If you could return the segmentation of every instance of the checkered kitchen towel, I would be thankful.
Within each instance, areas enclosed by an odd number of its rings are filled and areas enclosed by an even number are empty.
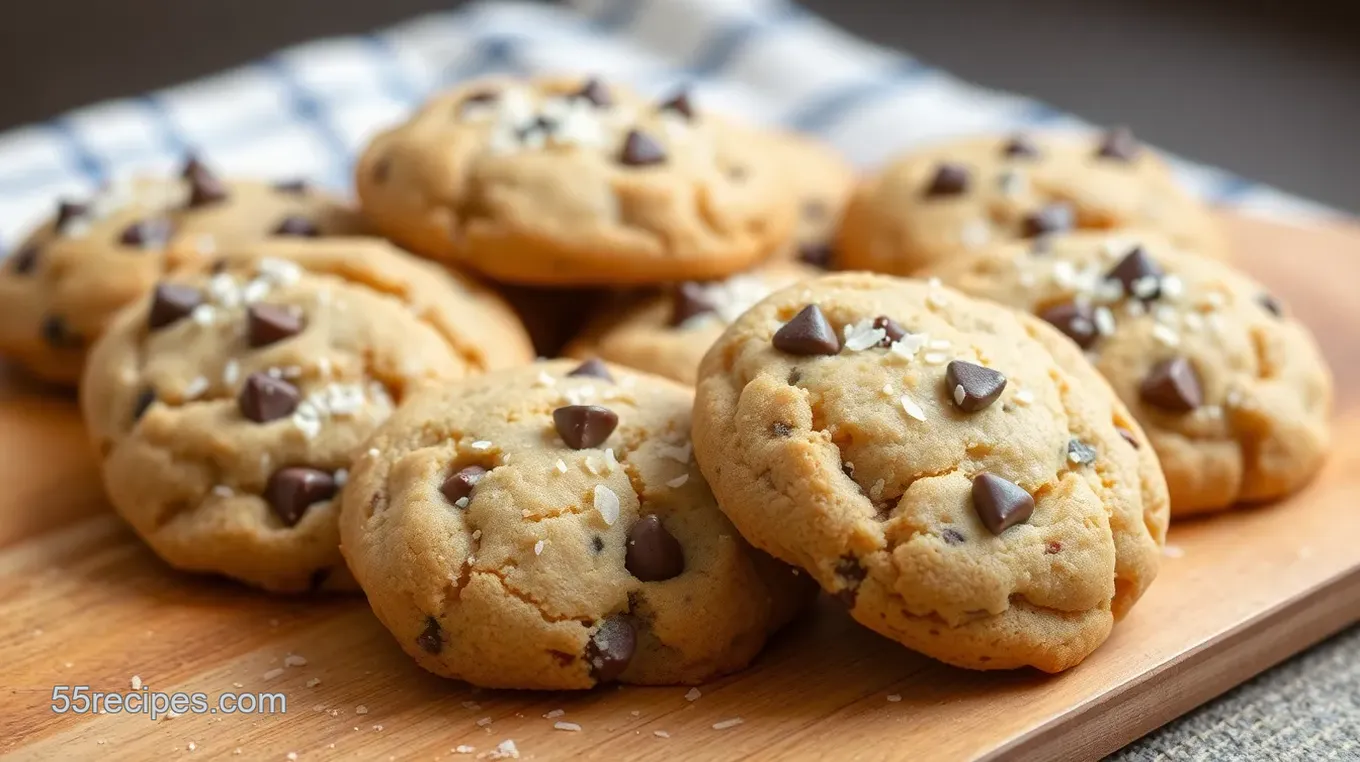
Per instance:
[[[140,97],[87,107],[49,122],[0,134],[0,249],[51,211],[56,197],[84,195],[106,180],[137,170],[168,170],[191,148],[225,172],[278,178],[304,176],[339,190],[347,189],[354,155],[377,129],[399,120],[430,93],[461,79],[493,72],[575,71],[627,82],[655,95],[689,83],[703,105],[761,122],[777,123],[824,136],[861,166],[870,166],[911,144],[951,135],[1031,126],[1068,127],[1084,123],[1033,100],[976,88],[902,54],[859,41],[785,0],[572,0],[561,6],[497,1],[424,17],[375,34],[312,42],[211,78]],[[1207,198],[1258,212],[1287,216],[1326,213],[1319,207],[1215,170],[1178,161],[1184,180]]]

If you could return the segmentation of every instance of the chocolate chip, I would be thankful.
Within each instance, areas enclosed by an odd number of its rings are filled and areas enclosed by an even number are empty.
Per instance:
[[[63,200],[58,203],[58,210],[54,225],[54,231],[59,235],[66,233],[69,224],[85,214],[88,210],[87,205]]]
[[[947,392],[957,407],[966,412],[976,412],[984,409],[997,400],[1007,385],[1007,378],[998,371],[969,362],[955,360],[948,364],[946,370]]]
[[[1141,145],[1128,127],[1117,127],[1109,130],[1103,134],[1098,146],[1096,154],[1099,158],[1103,158],[1126,162],[1133,161],[1141,151]]]
[[[1161,288],[1160,281],[1164,274],[1161,268],[1147,253],[1143,247],[1135,246],[1105,275],[1105,279],[1117,281],[1122,285],[1125,294],[1149,301],[1159,297]]]
[[[907,333],[906,329],[892,319],[886,316],[879,316],[874,319],[873,324],[873,328],[885,330],[885,337],[879,341],[878,346],[887,347],[905,337]]]
[[[553,419],[556,430],[564,442],[573,449],[583,449],[595,447],[607,440],[618,424],[618,415],[607,408],[595,405],[571,405],[558,408],[553,411]]]
[[[771,428],[774,435],[778,437],[787,437],[791,435],[793,429],[788,423],[778,422],[773,423]]]
[[[421,634],[416,637],[416,643],[424,652],[434,655],[441,652],[443,645],[442,629],[436,617],[429,616],[426,621],[426,625]]]
[[[598,358],[590,358],[582,363],[566,375],[570,377],[592,377],[601,379],[612,383],[614,379],[610,373],[605,363]]]
[[[662,163],[666,160],[665,152],[655,140],[642,131],[634,129],[627,134],[620,156],[620,162],[626,166],[644,166]]]
[[[283,523],[289,527],[295,526],[311,505],[331,498],[335,495],[337,487],[333,474],[317,469],[305,467],[285,467],[273,473],[266,484],[263,497]]]
[[[1026,135],[1020,134],[1016,134],[1011,137],[1002,149],[1003,155],[1009,158],[1037,158],[1041,155],[1038,148]]]
[[[318,568],[312,572],[309,578],[308,591],[315,592],[320,590],[330,577],[332,572],[332,568]]]
[[[597,555],[602,552],[605,546],[602,536],[595,535],[592,539],[592,552]]]
[[[685,561],[682,546],[665,527],[658,516],[653,514],[642,517],[630,529],[626,550],[625,568],[636,578],[644,582],[667,580],[678,576],[684,571]]]
[[[798,245],[798,259],[808,265],[822,269],[829,269],[833,258],[833,250],[830,244],[805,242]]]
[[[248,329],[248,342],[251,347],[262,347],[293,336],[299,333],[303,326],[301,317],[297,310],[288,306],[268,304],[253,304],[247,309]]]
[[[156,330],[170,325],[190,315],[204,300],[202,292],[193,287],[176,283],[160,283],[154,289],[147,322],[149,330]]]
[[[924,195],[929,198],[958,195],[967,191],[970,183],[970,172],[968,167],[955,163],[946,162],[940,164],[925,190]]]
[[[716,308],[709,299],[702,284],[691,281],[681,283],[674,289],[670,322],[670,326],[679,326],[691,318],[703,314],[714,312]]]
[[[846,555],[841,557],[838,561],[834,571],[837,577],[844,581],[844,586],[834,594],[847,608],[854,609],[860,584],[868,573],[853,556]]]
[[[841,346],[838,336],[816,304],[809,304],[774,333],[772,344],[776,349],[793,355],[834,355],[839,353]]]
[[[1068,441],[1067,450],[1067,456],[1069,461],[1079,465],[1091,465],[1097,458],[1097,452],[1094,447],[1078,439],[1074,438]]]
[[[611,682],[617,679],[627,668],[634,654],[636,647],[636,635],[633,625],[626,617],[616,616],[603,621],[590,638],[585,649],[584,657],[595,680],[599,683]]]
[[[1070,230],[1075,225],[1075,213],[1071,205],[1061,202],[1049,204],[1023,218],[1021,225],[1023,237],[1030,238]]]
[[[81,345],[81,338],[72,331],[63,317],[55,315],[51,315],[44,319],[40,327],[40,333],[45,342],[55,348],[73,348]]]
[[[1123,427],[1115,426],[1116,430],[1119,435],[1132,446],[1136,449],[1140,449],[1141,446],[1131,431]]]
[[[278,192],[291,195],[305,195],[309,192],[309,187],[306,181],[302,179],[293,179],[274,183],[272,187]]]
[[[321,236],[321,232],[315,224],[306,218],[298,215],[288,215],[275,229],[272,234],[282,236],[315,237]]]
[[[1270,294],[1266,293],[1262,293],[1257,296],[1257,302],[1262,308],[1276,317],[1283,317],[1283,306],[1277,299]]]
[[[946,544],[955,546],[963,544],[965,540],[964,536],[954,528],[945,528],[941,534],[942,538]]]
[[[595,78],[591,78],[575,93],[574,97],[583,98],[591,102],[595,107],[606,107],[612,105],[613,101],[610,91],[601,81]]]
[[[161,217],[154,217],[135,221],[128,225],[120,235],[119,242],[123,245],[144,248],[151,248],[163,246],[169,238],[171,230],[171,225],[168,219]]]
[[[247,377],[238,396],[238,407],[241,413],[246,419],[259,423],[267,423],[291,415],[300,402],[300,392],[293,384],[262,372],[256,372]]]
[[[140,391],[137,398],[134,402],[132,418],[134,422],[139,421],[150,407],[157,399],[154,389],[147,388]]]
[[[672,111],[682,116],[687,120],[693,119],[694,113],[693,107],[687,90],[681,90],[670,98],[661,103],[658,108],[661,111]]]
[[[1140,384],[1140,399],[1149,405],[1169,411],[1182,413],[1191,411],[1203,404],[1203,390],[1199,376],[1193,365],[1184,357],[1178,356],[1156,363]]]
[[[447,477],[441,485],[440,490],[449,503],[457,505],[459,501],[465,498],[470,499],[475,487],[486,474],[487,470],[480,466],[472,465],[463,468]]]
[[[1095,344],[1099,336],[1095,323],[1093,308],[1087,304],[1071,302],[1047,307],[1038,316],[1054,326],[1083,349],[1087,349]]]
[[[501,97],[499,92],[491,90],[480,90],[472,93],[466,96],[458,105],[458,112],[461,114],[465,112],[469,106],[482,105],[493,103]]]
[[[972,484],[972,498],[974,509],[984,525],[993,535],[999,535],[1011,526],[1021,523],[1029,519],[1035,507],[1033,497],[1017,484],[989,473],[982,473],[974,477]]]
[[[224,201],[227,197],[227,190],[221,181],[202,163],[192,156],[187,162],[181,176],[189,183],[190,191],[187,208],[195,208],[211,205]]]
[[[41,251],[40,247],[35,244],[31,244],[16,252],[12,257],[12,272],[17,275],[26,275],[32,272],[36,265]]]

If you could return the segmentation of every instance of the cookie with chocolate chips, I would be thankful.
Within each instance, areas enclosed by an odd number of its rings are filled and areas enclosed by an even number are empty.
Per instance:
[[[1176,246],[1157,234],[1080,232],[1054,237],[1041,253],[1022,243],[999,244],[941,264],[925,272],[960,290],[1035,314],[1059,329],[1085,351],[1141,424],[1151,448],[1160,456],[1170,489],[1172,514],[1178,516],[1226,509],[1237,503],[1275,499],[1300,488],[1319,470],[1328,450],[1332,387],[1331,375],[1308,329],[1291,317],[1264,286],[1232,267]]]
[[[693,385],[703,355],[731,321],[773,291],[802,280],[818,276],[820,271],[808,265],[777,261],[723,280],[706,282],[688,281],[677,284],[660,293],[633,298],[598,315],[566,349],[567,355],[584,359],[596,357]]]
[[[431,672],[491,688],[582,689],[614,681],[637,684],[699,683],[742,668],[757,654],[770,634],[790,620],[814,589],[807,577],[749,547],[723,515],[694,463],[689,438],[690,392],[675,383],[602,363],[554,360],[432,388],[408,401],[375,433],[354,465],[343,495],[341,534],[344,555],[377,615],[407,652]]]
[[[116,183],[77,203],[60,201],[53,216],[21,243],[8,261],[0,261],[0,350],[37,376],[72,386],[79,378],[86,352],[118,310],[141,297],[166,273],[211,257],[221,246],[272,237],[358,234],[365,228],[355,213],[331,196],[296,183],[273,185],[256,181],[219,179],[204,163],[190,159],[177,178],[148,177]]]
[[[356,185],[364,212],[385,235],[417,253],[470,268],[501,282],[543,286],[641,284],[724,277],[751,267],[789,240],[794,228],[796,200],[761,132],[726,122],[697,108],[687,96],[651,101],[613,83],[572,78],[498,79],[472,81],[433,98],[405,123],[374,137],[357,164]]]
[[[855,620],[922,653],[965,668],[998,669],[1032,666],[1052,673],[1075,665],[1102,643],[1155,577],[1167,521],[1166,485],[1151,448],[1136,448],[1120,435],[1121,428],[1141,439],[1139,426],[1077,349],[1041,321],[934,284],[860,273],[826,276],[776,292],[735,321],[704,357],[697,388],[693,430],[696,457],[723,510],[751,544],[805,570],[848,606]]]
[[[1096,134],[1049,134],[973,137],[939,144],[906,153],[857,188],[845,212],[836,243],[839,268],[905,275],[990,244],[1021,241],[1041,249],[1047,236],[1074,230],[1103,230],[1137,228],[1159,232],[1172,240],[1218,258],[1226,258],[1226,241],[1208,209],[1179,186],[1166,162],[1122,128]]]
[[[81,409],[97,452],[110,502],[152,549],[175,568],[225,575],[275,592],[354,586],[339,553],[336,496],[363,441],[405,397],[424,384],[448,380],[532,359],[526,336],[498,325],[513,320],[506,306],[476,296],[471,287],[429,263],[402,256],[384,242],[340,240],[256,245],[253,257],[236,250],[210,271],[172,275],[153,287],[150,294],[121,312],[91,351],[81,386]]]

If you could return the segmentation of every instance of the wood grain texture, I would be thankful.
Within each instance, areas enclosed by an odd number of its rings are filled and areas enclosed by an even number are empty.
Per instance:
[[[1360,514],[1353,505],[1360,478],[1360,303],[1360,231],[1340,227],[1306,230],[1231,218],[1244,266],[1270,285],[1318,335],[1338,379],[1335,451],[1325,471],[1309,489],[1287,502],[1174,526],[1160,579],[1104,646],[1078,668],[1052,678],[1034,672],[972,673],[934,663],[856,626],[828,601],[777,639],[752,669],[703,687],[701,697],[689,702],[684,688],[614,687],[580,694],[480,691],[424,673],[401,652],[359,598],[293,599],[270,597],[226,582],[180,575],[161,564],[106,510],[71,400],[6,376],[0,397],[0,660],[6,680],[0,696],[0,751],[19,759],[247,758],[264,759],[443,759],[461,744],[476,747],[473,758],[512,738],[525,759],[1086,759],[1105,754],[1360,618]],[[157,691],[268,691],[287,695],[287,713],[268,715],[189,715],[153,721],[143,714],[57,715],[49,709],[53,684],[85,684],[96,690],[128,692],[133,674]],[[544,714],[558,708],[581,732],[558,731]],[[284,667],[289,653],[306,657],[304,666]],[[717,731],[713,724],[740,717],[743,724]]]

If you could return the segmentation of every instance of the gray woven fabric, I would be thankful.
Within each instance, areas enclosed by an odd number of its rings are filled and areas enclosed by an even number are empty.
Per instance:
[[[1158,760],[1221,762],[1228,760],[1360,761],[1360,625],[1338,635],[1135,742],[1108,758],[1109,762],[1150,762]]]

